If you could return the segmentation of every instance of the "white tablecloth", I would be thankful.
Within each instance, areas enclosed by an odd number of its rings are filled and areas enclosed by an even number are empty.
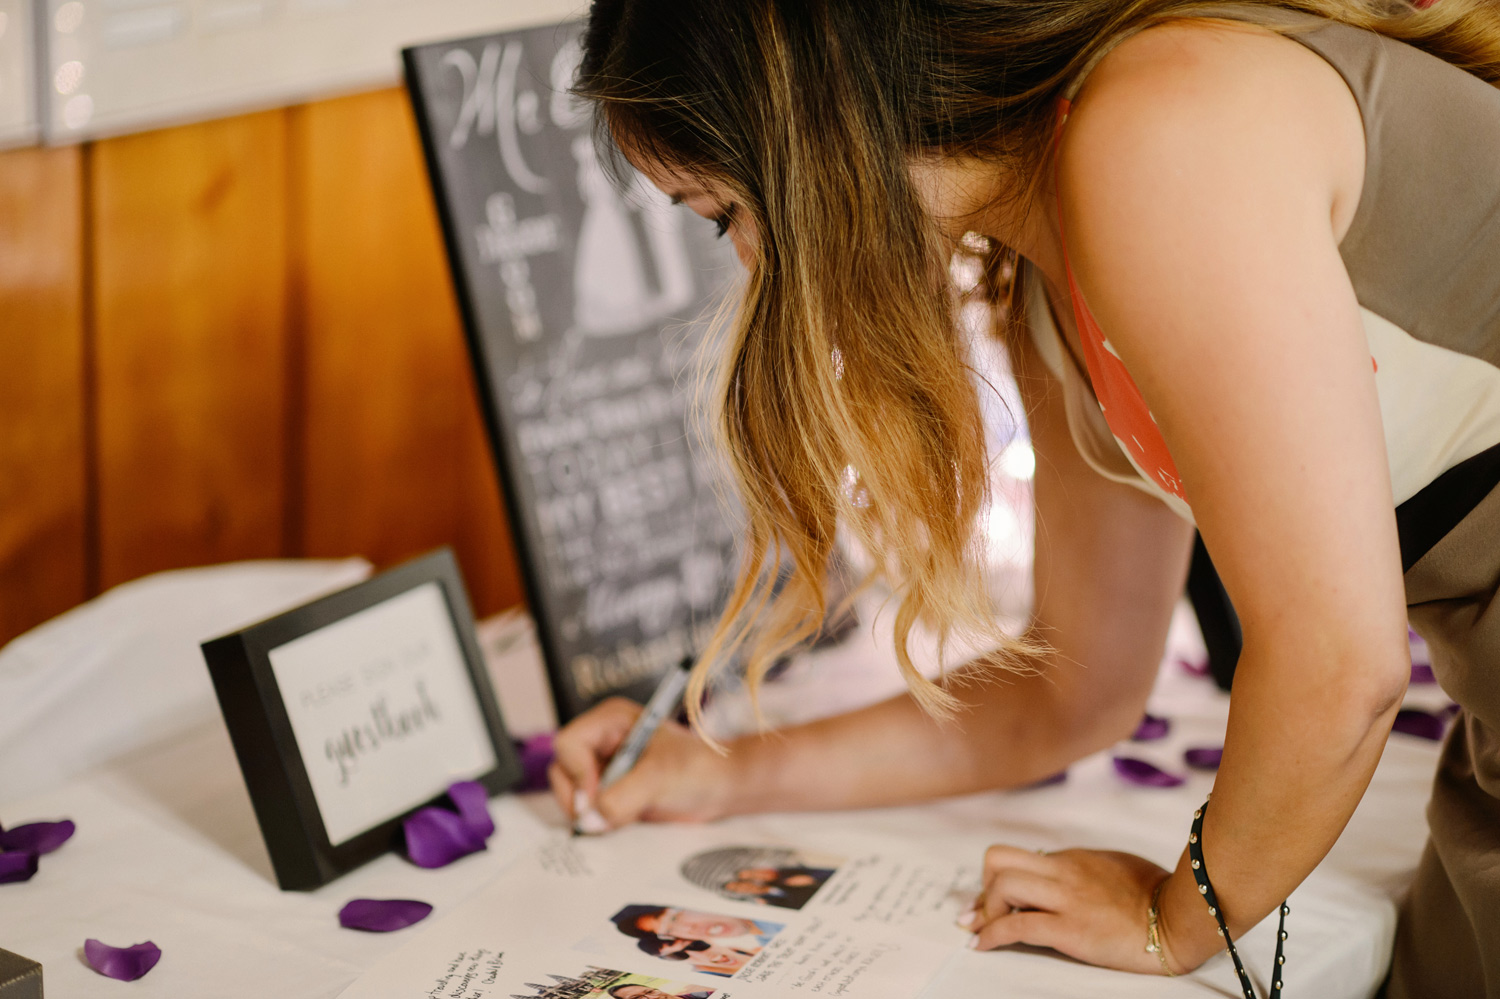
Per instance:
[[[488,850],[439,871],[422,870],[389,855],[314,893],[278,892],[224,727],[213,717],[48,789],[0,803],[0,821],[8,826],[35,819],[73,818],[79,831],[29,882],[0,886],[0,946],[42,962],[49,997],[195,997],[309,999],[334,996],[403,937],[340,930],[336,911],[351,897],[407,897],[431,901],[440,913],[456,905],[538,839],[544,824],[560,821],[548,798],[505,796],[494,803],[501,830]],[[1387,964],[1396,905],[1425,838],[1423,811],[1436,754],[1435,744],[1394,735],[1367,796],[1332,854],[1293,897],[1286,971],[1288,997],[1369,997]],[[1195,774],[1178,790],[1141,789],[1125,785],[1114,775],[1107,753],[1076,764],[1063,784],[1035,790],[986,794],[919,807],[786,819],[828,832],[852,822],[958,851],[978,851],[995,840],[1031,847],[1094,846],[1135,851],[1169,867],[1181,849],[1191,812],[1211,787],[1211,775]],[[1055,999],[1109,996],[1237,995],[1226,959],[1216,959],[1192,976],[1171,981],[1102,971],[1045,953],[1015,950],[999,953],[960,952],[926,996]],[[1168,661],[1152,698],[1152,711],[1172,719],[1173,733],[1161,742],[1130,745],[1129,752],[1181,772],[1181,749],[1221,741],[1228,700],[1207,681],[1189,677]],[[81,946],[91,936],[119,946],[152,939],[165,953],[158,968],[130,987],[94,974],[80,961]],[[786,689],[771,693],[787,705],[807,702],[797,687],[831,679],[847,686],[873,648],[865,637],[825,656],[819,669],[794,671]],[[1247,936],[1241,951],[1259,978],[1269,969],[1273,927],[1268,922]],[[1415,698],[1442,699],[1434,687],[1414,693]]]

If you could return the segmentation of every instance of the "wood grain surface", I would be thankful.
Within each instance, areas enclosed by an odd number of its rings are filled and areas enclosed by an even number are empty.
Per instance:
[[[300,258],[301,347],[306,361],[300,481],[304,484],[300,534],[301,549],[311,555],[363,554],[384,565],[444,543],[453,544],[481,615],[513,603],[519,594],[487,448],[483,440],[469,365],[413,120],[403,92],[381,91],[294,109],[291,128],[296,155],[294,206]]]
[[[0,643],[114,584],[159,570],[249,558],[362,555],[383,567],[444,543],[455,547],[480,616],[520,602],[520,586],[411,113],[402,90],[390,90],[52,150],[0,153]]]
[[[165,568],[280,555],[283,549],[286,383],[286,113],[275,111],[98,142],[94,149],[92,188],[97,387],[100,577],[104,587]]]
[[[0,154],[0,643],[79,602],[88,594],[85,378],[82,253],[82,151],[76,149],[16,150]]]

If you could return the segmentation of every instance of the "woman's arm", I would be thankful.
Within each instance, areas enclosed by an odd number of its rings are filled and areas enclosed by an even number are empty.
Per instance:
[[[1138,383],[1173,457],[1204,538],[1240,616],[1245,638],[1234,687],[1225,751],[1204,829],[1205,860],[1233,936],[1272,911],[1324,856],[1342,830],[1374,771],[1408,678],[1404,596],[1380,410],[1357,302],[1336,244],[1358,198],[1364,158],[1359,113],[1347,89],[1329,66],[1295,42],[1259,31],[1182,24],[1144,31],[1105,60],[1076,103],[1061,155],[1062,211],[1075,273],[1108,341]],[[1041,873],[1030,860],[998,857],[996,873],[1023,869],[1055,886],[1042,911],[1004,914],[996,907],[979,943],[990,947],[1019,940],[1056,947],[1086,960],[1153,972],[1156,959],[1141,952],[1151,881],[1126,871],[1108,898],[1089,896],[1089,879],[1104,885],[1097,856],[1061,860]],[[1165,885],[1161,903],[1169,953],[1178,967],[1195,967],[1223,945],[1184,861]]]
[[[1191,529],[1154,499],[1096,475],[1078,456],[1066,427],[1060,389],[1026,340],[1015,358],[1037,458],[1034,634],[1054,648],[1033,676],[970,668],[981,680],[955,688],[966,707],[952,723],[934,722],[906,695],[848,714],[734,742],[728,758],[717,757],[680,728],[665,728],[630,776],[599,796],[598,807],[611,825],[645,819],[706,818],[753,811],[869,807],[1034,782],[1128,735],[1138,722],[1156,672],[1172,607],[1182,593]],[[592,796],[601,764],[622,740],[639,707],[617,699],[572,722],[558,737],[558,761],[552,772],[554,791],[570,812],[576,788]]]

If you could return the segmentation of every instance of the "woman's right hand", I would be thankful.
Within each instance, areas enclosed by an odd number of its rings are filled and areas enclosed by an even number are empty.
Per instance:
[[[687,728],[670,720],[662,724],[634,767],[623,778],[602,792],[598,789],[599,778],[607,762],[624,741],[643,706],[620,696],[600,703],[562,728],[554,739],[555,758],[548,771],[552,791],[563,811],[586,832],[601,832],[637,821],[706,821],[721,817],[732,811],[734,782],[729,759],[707,746]],[[592,810],[599,818],[587,818]]]

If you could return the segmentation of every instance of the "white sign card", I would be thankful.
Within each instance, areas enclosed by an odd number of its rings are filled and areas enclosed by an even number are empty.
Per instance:
[[[335,846],[395,815],[417,806],[443,792],[450,782],[473,778],[494,768],[497,760],[440,584],[433,580],[269,651],[269,658],[330,843]],[[442,769],[434,769],[433,760],[442,760]]]
[[[203,653],[279,885],[288,890],[314,889],[400,844],[404,819],[421,806],[443,803],[451,783],[476,780],[493,796],[522,778],[521,763],[503,722],[477,641],[471,611],[453,552],[443,548],[363,582],[203,644]]]

